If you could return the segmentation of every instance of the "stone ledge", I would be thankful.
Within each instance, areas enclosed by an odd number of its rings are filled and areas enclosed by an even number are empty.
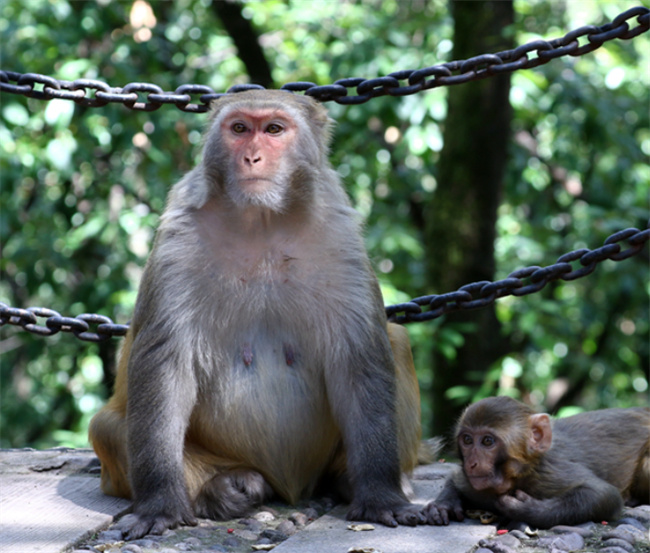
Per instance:
[[[28,449],[0,451],[0,552],[5,553],[60,553],[78,547],[87,548],[97,544],[97,540],[88,540],[108,528],[115,518],[126,512],[130,506],[130,501],[103,495],[99,488],[99,463],[92,450],[58,448],[40,451]],[[372,548],[383,553],[467,553],[482,539],[494,534],[495,527],[471,522],[435,528],[430,526],[389,528],[377,524],[372,531],[355,532],[348,529],[349,523],[345,520],[346,506],[340,505],[318,518],[274,548],[277,553],[344,553],[353,548]],[[183,550],[210,551],[250,552],[257,536],[243,528],[239,520],[220,523],[203,522],[199,527],[171,531],[149,545],[146,539],[137,546],[142,553],[156,552],[162,549]],[[417,502],[423,503],[436,496],[453,465],[438,463],[417,468],[412,480]],[[270,510],[278,513],[275,524],[300,508],[272,503]],[[103,550],[120,551],[126,544],[105,539]],[[215,545],[220,538],[234,532],[235,539],[230,540],[227,546]],[[194,540],[190,549],[174,547],[182,540]],[[110,529],[103,534],[109,539]],[[202,538],[192,537],[193,532]]]

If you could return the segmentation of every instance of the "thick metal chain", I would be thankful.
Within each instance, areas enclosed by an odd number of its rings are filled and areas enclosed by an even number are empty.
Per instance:
[[[640,6],[626,10],[609,23],[601,26],[583,26],[551,41],[537,40],[513,49],[493,54],[484,54],[465,60],[454,61],[416,70],[400,70],[378,78],[345,78],[328,85],[320,86],[310,82],[293,82],[282,85],[282,89],[294,92],[302,92],[322,102],[334,101],[340,104],[360,104],[379,96],[405,96],[442,86],[456,85],[522,69],[533,68],[565,55],[578,56],[590,53],[612,39],[630,39],[650,29],[650,9]],[[210,102],[224,95],[205,85],[184,84],[172,92],[165,92],[157,84],[136,82],[130,83],[123,87],[112,87],[102,81],[87,79],[79,79],[71,82],[36,73],[21,73],[0,70],[0,91],[21,95],[42,100],[60,99],[71,100],[85,107],[100,107],[112,103],[121,103],[132,110],[155,111],[165,104],[172,104],[182,111],[198,113],[207,112]],[[230,88],[227,93],[239,92],[253,88],[264,88],[258,85],[237,85]],[[635,18],[637,26],[630,28],[630,20]],[[356,95],[348,92],[355,88]]]
[[[550,282],[560,279],[566,281],[574,280],[592,273],[598,264],[606,259],[621,261],[639,253],[650,238],[650,222],[647,229],[641,230],[630,228],[617,232],[606,239],[603,246],[594,250],[584,249],[574,250],[559,257],[555,263],[546,267],[532,266],[516,270],[504,279],[497,281],[480,281],[465,285],[456,291],[444,294],[418,297],[408,302],[385,307],[389,320],[401,324],[431,320],[451,312],[471,310],[484,307],[493,303],[497,299],[508,295],[522,296],[538,292]],[[571,262],[578,262],[582,267],[572,267]],[[623,250],[621,243],[626,241],[629,246]]]
[[[544,267],[532,266],[516,270],[503,280],[475,282],[464,286],[455,292],[419,297],[408,302],[385,307],[389,320],[400,324],[428,321],[454,311],[478,309],[494,303],[496,299],[509,295],[522,296],[538,292],[550,282],[558,279],[569,281],[588,275],[594,271],[598,263],[607,259],[621,261],[639,253],[650,238],[650,223],[647,229],[628,228],[609,236],[601,247],[594,250],[584,249],[575,250],[561,256],[554,264]],[[110,318],[96,314],[83,314],[73,318],[61,316],[58,312],[43,307],[32,307],[25,309],[12,307],[0,302],[0,327],[6,324],[20,326],[25,330],[41,336],[50,336],[61,331],[73,333],[77,338],[85,341],[100,342],[115,336],[125,336],[129,325],[114,324]],[[45,326],[37,326],[37,317],[46,317]],[[89,331],[89,324],[98,324],[96,332]],[[570,264],[576,260],[583,267],[575,268]],[[627,247],[623,249],[622,242],[627,242]]]

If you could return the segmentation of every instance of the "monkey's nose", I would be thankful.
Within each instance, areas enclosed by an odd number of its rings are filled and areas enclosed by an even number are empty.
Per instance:
[[[245,159],[246,164],[250,165],[254,165],[260,162],[262,159],[260,155],[252,155],[248,156],[245,156],[244,161]]]

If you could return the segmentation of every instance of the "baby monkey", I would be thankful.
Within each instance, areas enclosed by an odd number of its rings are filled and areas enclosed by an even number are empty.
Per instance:
[[[611,520],[619,514],[626,500],[631,504],[647,503],[650,499],[650,408],[607,409],[584,413],[552,421],[547,414],[538,414],[520,402],[508,397],[492,397],[480,401],[468,407],[457,424],[456,437],[462,467],[447,480],[441,494],[426,507],[424,512],[430,524],[449,524],[449,519],[464,520],[464,509],[482,509],[494,512],[508,519],[525,522],[540,529],[562,524],[574,525],[590,521]]]

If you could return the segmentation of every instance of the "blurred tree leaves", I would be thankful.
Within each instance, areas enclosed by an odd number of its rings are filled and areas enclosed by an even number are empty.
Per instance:
[[[205,115],[185,114],[169,106],[150,113],[133,112],[120,105],[86,108],[62,101],[44,102],[4,93],[0,99],[0,300],[15,306],[48,306],[67,316],[96,311],[124,324],[130,317],[140,276],[169,187],[197,162]],[[538,69],[514,73],[510,98],[514,111],[510,159],[497,225],[496,262],[498,278],[523,265],[552,263],[562,253],[581,247],[595,248],[610,232],[629,226],[645,227],[648,216],[650,133],[648,118],[650,43],[647,33],[629,41],[613,41],[588,56],[556,60]],[[648,336],[648,253],[620,263],[605,262],[588,278],[554,285],[533,297],[500,299],[495,310],[514,349],[482,373],[469,375],[465,385],[446,392],[460,404],[496,392],[518,396],[541,408],[622,406],[647,402]],[[232,42],[209,0],[94,2],[5,0],[0,8],[3,70],[48,74],[61,79],[92,78],[120,87],[130,82],[153,82],[168,91],[186,83],[206,84],[219,91],[249,80]],[[354,203],[367,221],[367,240],[388,304],[435,291],[426,280],[422,227],[423,206],[435,199],[447,99],[452,87],[403,98],[380,98],[359,106],[327,105],[337,124],[331,160],[344,179]],[[322,2],[270,0],[244,3],[242,13],[257,31],[275,83],[303,80],[325,85],[345,76],[373,77],[448,61],[453,43],[451,15],[445,0]],[[87,422],[109,393],[118,340],[98,345],[83,343],[66,334],[43,339],[5,325],[0,332],[0,447],[84,445]],[[580,25],[602,24],[630,6],[624,2],[593,3],[516,0],[515,43],[559,36]],[[431,351],[435,348],[451,360],[473,326],[448,327],[436,322],[409,326],[423,392],[423,417],[427,425],[430,417]],[[152,12],[133,10],[137,2],[151,6]]]

